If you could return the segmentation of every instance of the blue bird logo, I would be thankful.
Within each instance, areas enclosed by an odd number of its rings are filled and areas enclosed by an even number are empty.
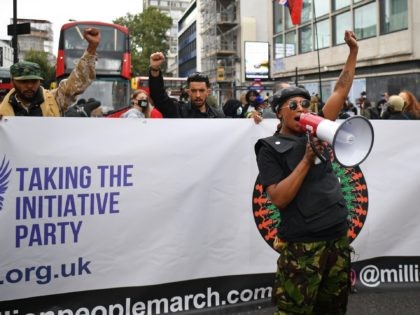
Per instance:
[[[9,168],[9,160],[8,162],[4,156],[1,164],[0,167],[0,211],[3,209],[4,195],[7,190],[9,181],[9,177],[11,172],[11,168]]]

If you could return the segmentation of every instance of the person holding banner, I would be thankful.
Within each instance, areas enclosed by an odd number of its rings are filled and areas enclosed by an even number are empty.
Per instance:
[[[278,233],[274,246],[280,253],[273,292],[273,299],[276,305],[275,314],[345,314],[350,290],[350,257],[351,249],[347,236],[348,224],[347,217],[348,213],[338,179],[333,171],[331,162],[328,158],[323,164],[316,161],[316,152],[298,121],[301,114],[309,112],[310,93],[302,87],[291,86],[278,91],[271,100],[272,107],[280,121],[278,129],[274,136],[258,140],[255,146],[260,180],[271,201],[280,211],[281,220],[278,229]],[[353,31],[345,31],[345,41],[349,48],[349,54],[333,91],[322,110],[323,117],[334,121],[338,116],[349,92],[354,77],[359,44]],[[322,142],[313,139],[316,143],[315,147],[321,152],[327,153]]]
[[[76,101],[76,96],[84,92],[96,77],[95,65],[96,61],[96,50],[100,41],[100,33],[98,29],[94,28],[87,28],[84,32],[83,36],[88,41],[88,46],[85,52],[70,75],[68,79],[61,81],[57,88],[50,91],[43,88],[40,82],[43,78],[41,74],[41,67],[36,63],[23,61],[13,64],[10,68],[11,79],[14,87],[5,97],[0,106],[0,117],[5,116],[62,116],[67,109],[69,105]]]

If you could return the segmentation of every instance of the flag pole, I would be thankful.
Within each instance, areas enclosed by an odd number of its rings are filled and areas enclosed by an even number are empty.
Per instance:
[[[322,87],[321,72],[320,57],[318,41],[318,37],[317,22],[315,10],[315,1],[312,1],[313,7],[312,6],[313,11],[313,15],[315,30],[315,42],[317,55],[318,69],[318,77],[319,91],[320,101],[322,101]]]

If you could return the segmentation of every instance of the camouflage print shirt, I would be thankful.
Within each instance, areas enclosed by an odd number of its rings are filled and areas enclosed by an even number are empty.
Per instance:
[[[41,98],[38,104],[42,111],[42,116],[62,116],[69,106],[76,101],[76,97],[85,91],[96,77],[95,62],[96,64],[96,55],[91,54],[86,51],[76,65],[75,69],[72,71],[67,79],[61,81],[58,87],[50,91],[40,87],[41,93],[39,93]],[[3,101],[0,105],[0,115],[7,116],[13,116],[16,114],[12,106],[12,103],[14,99],[15,89],[12,89],[5,97]],[[29,116],[33,116],[30,113]]]
[[[76,97],[85,91],[95,78],[96,76],[95,66],[96,60],[96,55],[92,55],[86,51],[80,59],[75,68],[70,74],[68,78],[64,80],[62,80],[57,88],[52,90],[51,91],[57,103],[60,108],[62,113],[64,113],[68,107],[70,105],[76,101]]]

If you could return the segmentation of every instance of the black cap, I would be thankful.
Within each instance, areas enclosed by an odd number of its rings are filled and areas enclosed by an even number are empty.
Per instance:
[[[281,105],[291,97],[300,96],[308,100],[310,100],[310,95],[308,91],[304,88],[303,87],[289,86],[291,87],[284,88],[279,91],[277,91],[274,95],[270,97],[269,102],[273,111],[273,112],[277,113],[278,107]]]

